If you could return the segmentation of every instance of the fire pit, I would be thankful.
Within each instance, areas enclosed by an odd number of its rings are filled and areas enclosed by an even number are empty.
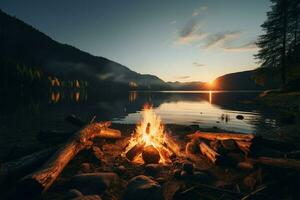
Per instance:
[[[128,144],[123,154],[122,155],[131,161],[135,163],[170,163],[171,161],[170,157],[174,154],[173,150],[169,148],[168,142],[168,138],[166,134],[165,130],[160,118],[156,115],[150,104],[146,104],[142,111],[142,118],[141,122],[137,124],[136,128],[130,139]]]

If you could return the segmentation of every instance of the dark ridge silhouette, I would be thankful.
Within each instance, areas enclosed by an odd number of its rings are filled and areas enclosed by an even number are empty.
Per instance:
[[[44,73],[64,79],[75,79],[86,80],[93,83],[93,87],[101,87],[102,84],[106,86],[115,83],[124,85],[125,88],[129,86],[147,89],[152,89],[158,87],[163,89],[167,85],[164,81],[153,75],[141,74],[135,72],[122,65],[108,59],[101,57],[92,55],[67,44],[62,44],[52,39],[48,36],[29,25],[14,17],[12,17],[0,10],[0,40],[1,46],[0,61],[11,62],[29,66],[38,66]]]

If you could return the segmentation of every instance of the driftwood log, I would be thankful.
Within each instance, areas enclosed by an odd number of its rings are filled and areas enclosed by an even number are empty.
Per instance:
[[[41,166],[58,148],[59,147],[50,147],[52,148],[45,149],[25,156],[12,161],[7,162],[2,164],[0,167],[0,183],[5,181],[7,180],[16,179],[25,175],[31,172],[35,169]]]
[[[95,137],[102,136],[103,133],[107,138],[111,129],[106,128],[111,124],[106,122],[99,123],[93,123],[86,126],[79,131],[75,133],[73,137],[69,138],[69,140],[59,148],[41,168],[37,171],[24,177],[24,178],[19,181],[17,188],[18,194],[25,195],[28,197],[34,197],[39,195],[50,187],[60,174],[62,171],[72,158],[82,150],[92,145],[92,141],[91,140]],[[117,138],[117,135],[121,135],[119,131],[114,130],[110,133],[113,138]]]
[[[290,151],[294,149],[294,146],[287,142],[278,140],[270,139],[263,138],[259,136],[255,136],[254,134],[249,134],[227,133],[218,133],[202,132],[198,131],[193,134],[191,134],[187,135],[188,138],[193,139],[197,139],[197,138],[209,140],[213,141],[216,140],[223,141],[230,140],[234,140],[239,148],[246,153],[252,152],[254,153],[262,148],[269,148],[274,149],[285,152]]]
[[[198,131],[193,134],[190,134],[186,136],[191,139],[197,138],[201,138],[209,140],[228,140],[230,139],[244,141],[252,141],[255,137],[255,135],[253,134],[246,134],[228,133],[218,133],[202,132]]]

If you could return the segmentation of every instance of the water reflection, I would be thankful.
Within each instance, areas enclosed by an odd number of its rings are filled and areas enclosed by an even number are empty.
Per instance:
[[[56,104],[64,101],[69,102],[67,101],[74,102],[83,102],[87,101],[88,96],[86,91],[85,90],[73,91],[66,91],[60,90],[62,91],[50,91],[49,96],[49,102],[52,104]]]
[[[98,116],[96,120],[109,120],[120,123],[136,123],[140,118],[140,111],[145,103],[151,103],[156,111],[161,117],[165,123],[172,123],[189,125],[193,124],[205,128],[218,128],[233,131],[249,133],[252,132],[257,132],[262,128],[276,127],[276,121],[272,113],[258,110],[256,106],[252,104],[246,104],[240,103],[256,98],[258,93],[248,92],[195,91],[190,92],[186,91],[169,91],[147,92],[137,91],[114,93],[100,92],[96,94],[90,94],[85,90],[69,90],[71,91],[51,90],[47,99],[40,96],[35,98],[14,98],[14,103],[11,98],[5,103],[0,104],[2,111],[1,116],[10,117],[12,123],[17,124],[16,120],[22,121],[19,128],[24,128],[23,126],[27,119],[26,116],[30,115],[34,121],[42,120],[44,125],[43,129],[48,129],[47,124],[53,125],[63,120],[64,117],[72,113],[79,115],[83,119],[90,119],[94,116]],[[34,123],[28,122],[26,126],[33,127],[39,123]],[[245,119],[241,120],[235,119],[237,115],[243,115]]]
[[[129,100],[130,102],[134,102],[137,98],[137,91],[130,91],[129,94]]]

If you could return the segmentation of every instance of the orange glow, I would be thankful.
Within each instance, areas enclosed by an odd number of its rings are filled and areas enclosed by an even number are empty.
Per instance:
[[[167,138],[165,134],[164,126],[162,123],[160,118],[156,115],[154,111],[150,105],[146,104],[142,112],[142,121],[137,125],[136,129],[131,138],[128,145],[123,154],[124,155],[137,144],[142,144],[146,147],[151,145],[158,150],[158,151],[160,155],[160,163],[169,163],[172,161],[168,158],[172,155],[172,152],[168,149],[165,146]],[[141,156],[138,156],[133,162],[139,163],[143,163]]]

